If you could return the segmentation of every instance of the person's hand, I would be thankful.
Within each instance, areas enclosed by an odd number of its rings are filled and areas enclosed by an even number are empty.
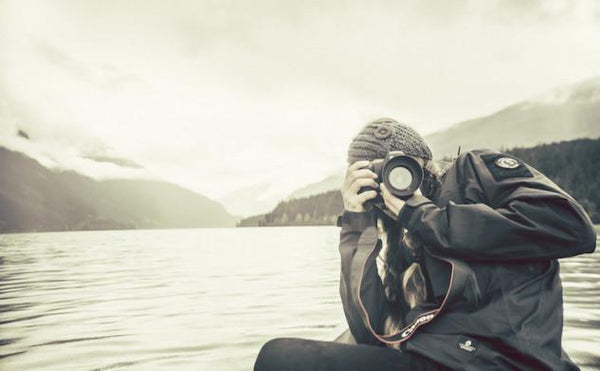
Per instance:
[[[387,187],[382,182],[381,187],[381,194],[387,209],[397,218],[400,212],[400,210],[404,207],[405,201],[391,194]],[[421,195],[420,189],[417,189],[413,194]]]
[[[341,190],[344,206],[344,210],[352,212],[362,212],[366,211],[364,207],[364,202],[374,198],[378,195],[375,190],[371,190],[358,193],[362,187],[371,187],[375,189],[378,189],[378,183],[374,180],[378,177],[372,170],[364,168],[371,162],[364,160],[366,161],[359,161],[352,164],[348,167],[344,181]]]

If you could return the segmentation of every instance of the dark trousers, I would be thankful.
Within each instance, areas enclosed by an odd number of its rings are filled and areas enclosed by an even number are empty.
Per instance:
[[[290,338],[272,339],[263,346],[258,356],[254,367],[254,371],[280,371],[291,370],[300,371],[304,370],[321,371],[335,371],[339,370],[350,371],[367,371],[408,370],[417,368],[415,362],[421,359],[418,355],[389,348],[376,346],[358,344],[351,344]],[[411,369],[411,359],[414,361]]]

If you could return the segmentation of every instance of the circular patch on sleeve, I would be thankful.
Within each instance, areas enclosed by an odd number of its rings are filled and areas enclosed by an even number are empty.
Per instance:
[[[500,167],[506,169],[515,169],[515,168],[519,167],[520,163],[516,159],[508,157],[499,157],[499,158],[495,160],[495,164]]]
[[[525,163],[518,159],[511,156],[499,153],[487,153],[480,156],[483,161],[484,161],[485,165],[493,176],[496,181],[502,181],[511,178],[530,178],[534,176]]]

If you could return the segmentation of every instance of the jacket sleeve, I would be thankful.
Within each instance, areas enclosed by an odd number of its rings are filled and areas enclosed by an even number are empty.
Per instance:
[[[344,212],[342,217],[339,248],[341,259],[340,294],[345,316],[351,332],[358,343],[363,344],[382,344],[372,333],[381,333],[385,319],[390,309],[378,274],[375,260],[380,248],[377,242],[377,232],[375,226],[375,219],[373,213],[362,213]]]
[[[422,237],[430,252],[444,256],[456,257],[464,260],[495,261],[511,261],[567,257],[594,251],[596,243],[596,234],[592,223],[584,210],[575,200],[542,174],[524,163],[520,163],[517,169],[503,169],[480,152],[470,152],[458,158],[444,180],[443,192],[450,193],[449,198],[463,200],[461,205],[451,201],[444,207],[439,207],[423,196],[412,196],[401,210],[398,220],[408,229]]]

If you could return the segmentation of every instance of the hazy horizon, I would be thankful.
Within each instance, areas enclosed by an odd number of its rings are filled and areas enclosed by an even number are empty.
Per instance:
[[[50,165],[70,168],[95,177],[150,177],[173,182],[218,200],[234,190],[265,183],[265,198],[281,198],[296,189],[325,177],[345,165],[346,145],[364,122],[386,115],[411,123],[424,135],[463,120],[481,116],[562,85],[600,75],[600,53],[593,49],[600,37],[600,5],[593,1],[435,1],[382,2],[363,4],[342,1],[326,2],[224,1],[214,2],[180,1],[172,4],[158,1],[0,1],[0,144],[23,150]],[[88,158],[121,158],[141,167],[94,162]],[[14,137],[17,129],[25,130],[31,137],[30,143]]]

